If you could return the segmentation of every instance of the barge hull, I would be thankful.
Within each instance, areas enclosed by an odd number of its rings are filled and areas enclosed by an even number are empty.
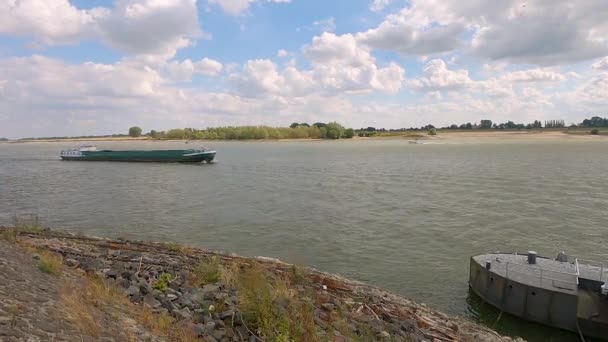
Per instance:
[[[561,286],[559,291],[548,288],[541,283],[536,286],[517,281],[492,270],[496,264],[492,259],[491,269],[487,269],[481,260],[477,260],[472,256],[470,263],[469,285],[472,291],[486,302],[502,311],[526,320],[578,333],[582,333],[586,336],[603,339],[608,339],[608,301],[595,292],[584,288],[568,288]]]
[[[215,151],[178,150],[137,151],[120,151],[103,150],[99,151],[84,151],[79,155],[69,156],[71,155],[61,155],[62,160],[77,161],[108,161],[131,162],[157,162],[180,163],[191,163],[210,162],[214,160],[216,153]]]

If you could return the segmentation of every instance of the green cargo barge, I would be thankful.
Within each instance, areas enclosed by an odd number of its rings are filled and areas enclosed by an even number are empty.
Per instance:
[[[77,149],[73,149],[61,151],[60,155],[62,160],[75,161],[110,161],[133,162],[158,162],[181,163],[191,163],[210,162],[214,160],[216,152],[205,149],[165,150],[99,150],[94,146],[84,146]]]

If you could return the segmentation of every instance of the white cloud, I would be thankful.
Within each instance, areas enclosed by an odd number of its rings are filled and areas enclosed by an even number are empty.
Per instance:
[[[405,72],[399,65],[392,63],[385,67],[378,67],[375,60],[366,47],[360,45],[352,35],[344,35],[338,36],[332,33],[324,33],[314,38],[311,44],[303,48],[304,55],[309,59],[311,66],[310,70],[298,70],[294,64],[290,64],[281,71],[274,62],[266,59],[248,61],[240,72],[232,73],[229,77],[231,83],[238,93],[249,97],[291,96],[300,97],[309,95],[313,93],[333,96],[342,93],[350,93],[380,91],[394,93],[400,89],[405,79]]]
[[[592,64],[592,68],[595,69],[604,70],[608,70],[608,56],[598,60]]]
[[[71,43],[79,40],[92,33],[91,26],[98,16],[102,16],[106,14],[103,8],[88,10],[80,10],[75,7],[67,0],[24,0],[20,1],[10,0],[0,1],[0,33],[18,36],[32,36],[38,43],[47,44],[54,44]]]
[[[491,22],[484,22],[478,18],[474,20],[480,25],[472,42],[473,51],[479,55],[495,60],[504,60],[516,63],[527,63],[545,65],[566,64],[606,55],[608,51],[607,39],[608,29],[604,18],[608,17],[608,8],[604,0],[570,1],[561,1],[557,2],[548,0],[524,1],[511,0],[507,9],[495,20]],[[483,15],[482,11],[478,15]]]
[[[382,10],[389,5],[393,1],[391,0],[374,0],[370,6],[370,10],[375,11],[380,11]]]
[[[303,48],[304,53],[312,62],[320,64],[338,64],[353,65],[357,66],[362,65],[369,64],[372,60],[369,49],[363,45],[359,44],[352,34],[338,35],[331,33],[324,33],[319,36],[313,37],[312,44],[308,45]]]
[[[434,59],[427,63],[424,68],[424,77],[418,78],[410,81],[409,86],[415,89],[428,91],[453,90],[461,89],[474,84],[469,75],[468,71],[463,69],[459,70],[449,70],[445,62],[440,59]]]
[[[177,50],[189,45],[192,39],[202,35],[197,15],[196,0],[117,0],[112,8],[98,7],[88,10],[78,9],[66,0],[10,0],[0,3],[0,33],[29,37],[37,44],[48,45],[74,43],[87,39],[98,39],[117,50],[131,54],[156,55],[164,59],[174,56]]]
[[[533,82],[556,81],[565,81],[566,77],[559,73],[553,71],[541,69],[531,69],[522,71],[509,72],[502,75],[502,79],[509,81],[516,82]]]
[[[251,4],[257,2],[257,0],[208,0],[208,3],[219,6],[223,11],[230,15],[236,16],[241,14],[247,10]],[[266,0],[266,2],[279,3],[290,3],[292,0]]]
[[[503,72],[507,65],[506,63],[486,63],[482,65],[482,70],[487,73],[492,73]]]
[[[203,58],[203,59],[195,63],[195,72],[208,76],[216,76],[223,71],[223,66],[221,62],[211,59],[207,58]]]
[[[128,53],[139,54],[161,55],[167,58],[173,57],[178,49],[188,46],[191,38],[201,34],[197,13],[196,0],[122,0],[117,2],[110,12],[98,20],[98,26],[101,32],[102,39],[109,45],[117,49]]]
[[[283,58],[289,56],[289,52],[283,49],[281,49],[277,51],[277,57]]]
[[[525,64],[553,65],[574,63],[608,54],[608,23],[604,18],[608,17],[608,8],[604,0],[587,0],[582,2],[570,0],[556,2],[549,0],[508,0],[497,2],[478,0],[464,2],[453,0],[413,0],[409,6],[398,13],[389,15],[379,26],[359,34],[358,38],[364,43],[374,48],[396,51],[408,55],[421,55],[451,51],[461,47],[469,47],[474,54],[491,60]],[[473,39],[469,41],[463,33],[473,32]]]
[[[446,25],[435,25],[431,26],[426,22],[421,22],[416,18],[417,12],[409,9],[404,9],[400,13],[390,15],[376,28],[357,34],[357,39],[362,43],[376,49],[393,50],[408,55],[424,55],[453,50],[460,45],[459,35],[463,33],[465,28],[462,24],[456,23],[450,23]]]
[[[222,63],[212,59],[204,58],[199,61],[193,63],[190,59],[186,59],[181,62],[173,61],[167,64],[166,69],[172,79],[178,81],[190,81],[195,74],[199,74],[211,77],[216,76],[222,71],[223,67]]]
[[[313,22],[313,26],[319,28],[319,29],[322,33],[325,32],[334,32],[336,28],[335,19],[332,17],[326,19]]]

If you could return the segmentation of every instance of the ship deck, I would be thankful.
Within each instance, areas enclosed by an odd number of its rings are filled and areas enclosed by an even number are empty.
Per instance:
[[[472,258],[484,268],[487,261],[491,261],[491,266],[490,271],[507,279],[520,283],[544,289],[576,295],[578,294],[578,283],[579,277],[585,279],[606,281],[608,275],[604,267],[600,263],[577,259],[572,262],[562,262],[552,259],[540,257],[536,257],[536,264],[528,264],[526,254],[508,254],[497,253],[477,255]]]

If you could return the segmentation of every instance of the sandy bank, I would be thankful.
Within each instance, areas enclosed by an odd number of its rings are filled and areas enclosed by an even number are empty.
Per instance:
[[[470,141],[487,142],[536,140],[534,141],[550,140],[571,141],[608,140],[608,134],[592,136],[585,130],[578,130],[573,134],[569,134],[564,131],[558,130],[507,130],[503,131],[499,130],[460,130],[454,131],[444,130],[440,130],[436,136],[430,136],[424,131],[417,132],[417,131],[398,133],[391,135],[367,137],[355,137],[351,139],[342,139],[334,141],[367,141],[390,140],[432,140],[448,142],[461,142]],[[333,140],[307,138],[303,139],[277,139],[255,140],[158,140],[145,137],[133,138],[129,137],[102,137],[98,138],[81,138],[28,140],[10,141],[4,143],[65,142],[84,143],[88,142],[92,143],[99,142],[137,142],[141,141],[150,142],[188,142],[193,145],[202,144],[209,144],[215,142],[248,142],[252,143],[273,142],[307,142],[330,141]]]

